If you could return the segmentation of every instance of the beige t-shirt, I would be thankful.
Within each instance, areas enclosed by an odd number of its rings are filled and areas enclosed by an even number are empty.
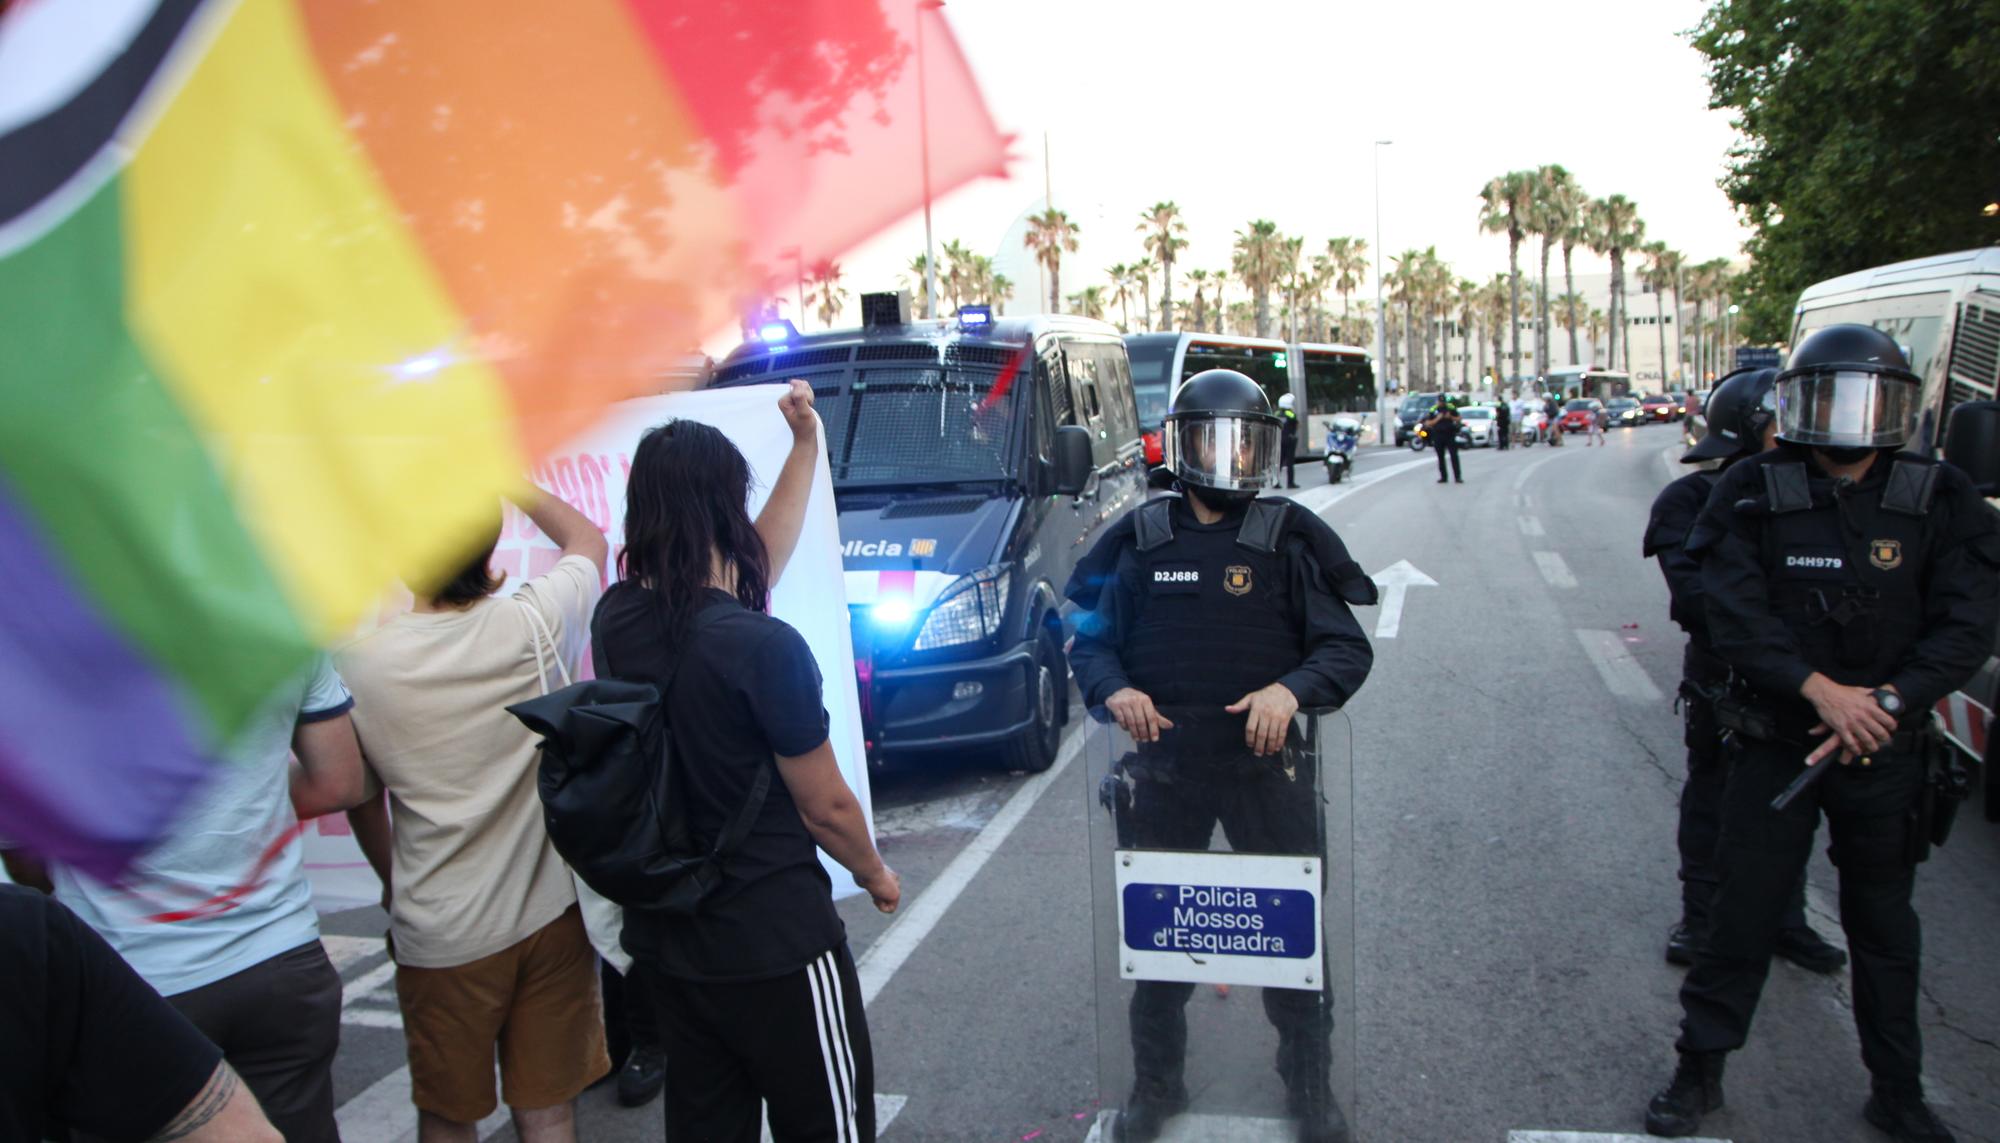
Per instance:
[[[463,611],[404,614],[345,648],[335,658],[357,701],[352,717],[372,775],[389,793],[394,838],[391,930],[399,963],[415,967],[451,968],[498,952],[532,935],[577,901],[569,873],[547,837],[536,787],[537,738],[504,708],[540,695],[532,622],[523,604],[534,607],[567,657],[586,641],[590,616],[603,588],[597,569],[584,557],[572,556],[521,586],[514,598],[490,597]],[[547,660],[547,688],[563,686],[552,659]]]

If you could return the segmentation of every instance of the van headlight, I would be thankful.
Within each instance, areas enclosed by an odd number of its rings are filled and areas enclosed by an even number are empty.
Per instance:
[[[989,568],[960,578],[946,589],[928,613],[914,643],[914,650],[923,651],[970,643],[992,638],[1000,628],[1010,582],[1009,570]]]

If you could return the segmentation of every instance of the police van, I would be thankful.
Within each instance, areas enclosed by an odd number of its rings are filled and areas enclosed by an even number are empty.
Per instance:
[[[983,308],[966,307],[951,321],[908,321],[902,294],[864,295],[862,328],[803,335],[779,321],[717,363],[713,387],[806,380],[812,387],[826,437],[839,522],[864,730],[872,761],[939,749],[996,747],[1008,768],[1040,771],[1052,764],[1069,711],[1064,586],[1077,560],[1111,523],[1148,494],[1128,358],[1114,326],[1077,317],[996,318]]]
[[[1952,410],[1968,401],[1992,401],[2000,391],[2000,248],[1987,248],[1887,265],[1818,283],[1804,291],[1797,305],[1791,342],[1794,346],[1807,334],[1831,324],[1851,322],[1873,326],[1893,336],[1903,349],[1913,372],[1922,380],[1916,432],[1908,450],[1942,456]],[[1993,738],[1995,709],[2000,709],[2000,632],[1996,632],[1996,654],[1966,687],[1942,700],[1937,709],[1947,737],[1975,763],[1982,763],[1987,818],[2000,821],[2000,775]],[[2000,457],[1954,454],[1946,457],[1972,472],[1975,481],[1990,481]]]

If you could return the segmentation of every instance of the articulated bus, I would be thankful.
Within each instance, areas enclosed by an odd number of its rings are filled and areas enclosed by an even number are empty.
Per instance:
[[[1604,401],[1631,395],[1631,381],[1628,373],[1581,366],[1565,366],[1550,369],[1542,382],[1547,392],[1558,393],[1559,399],[1590,398]]]
[[[1142,431],[1147,434],[1149,460],[1158,464],[1157,437],[1174,387],[1187,378],[1208,369],[1229,368],[1248,375],[1263,387],[1275,408],[1280,396],[1291,393],[1301,418],[1297,454],[1302,459],[1315,459],[1323,453],[1327,423],[1336,415],[1351,414],[1371,426],[1375,419],[1374,378],[1370,354],[1359,347],[1315,343],[1289,344],[1279,340],[1197,332],[1137,333],[1125,336]]]
[[[1939,456],[1950,412],[1962,402],[1995,399],[2000,393],[2000,248],[1986,248],[1888,265],[1825,281],[1806,289],[1796,306],[1792,346],[1807,334],[1831,324],[1851,322],[1872,325],[1896,338],[1922,384],[1916,432],[1908,451]],[[2000,632],[1996,632],[1996,654],[1968,685],[1940,702],[1936,710],[1948,738],[1975,763],[1983,763],[1985,812],[1989,820],[2000,821],[2000,775],[1993,769],[2000,758],[1993,743],[1994,711],[2000,704]]]

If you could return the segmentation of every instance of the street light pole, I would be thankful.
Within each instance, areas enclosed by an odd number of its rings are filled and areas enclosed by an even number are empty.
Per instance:
[[[1376,294],[1375,317],[1377,410],[1378,418],[1378,444],[1389,445],[1395,443],[1387,425],[1386,402],[1386,327],[1383,308],[1383,286],[1381,264],[1384,254],[1381,241],[1380,202],[1380,151],[1382,147],[1393,144],[1393,140],[1376,140],[1373,148],[1375,237],[1376,243],[1374,263]]]
[[[932,226],[932,202],[928,142],[928,125],[924,26],[927,11],[943,8],[943,0],[916,0],[916,53],[919,88],[920,151],[922,171],[922,188],[925,234],[925,315],[937,319],[936,259]]]
[[[1725,315],[1724,335],[1723,340],[1724,358],[1720,371],[1726,373],[1733,367],[1730,356],[1733,352],[1734,323],[1740,307],[1732,302],[1727,308]]]

